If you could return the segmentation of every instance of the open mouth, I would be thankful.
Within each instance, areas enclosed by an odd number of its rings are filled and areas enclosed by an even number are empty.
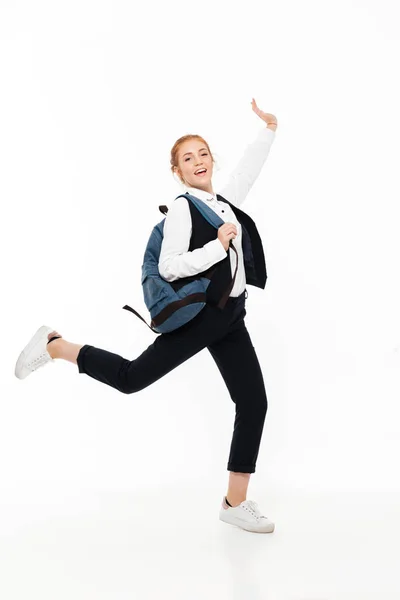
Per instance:
[[[207,170],[201,170],[199,173],[195,173],[195,175],[201,177],[206,175]]]

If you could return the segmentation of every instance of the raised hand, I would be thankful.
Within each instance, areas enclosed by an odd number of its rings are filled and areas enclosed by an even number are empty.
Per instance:
[[[254,98],[252,98],[252,103],[251,101],[253,111],[268,125],[272,128],[275,126],[274,130],[276,129],[277,123],[277,119],[273,114],[264,112],[258,107]]]

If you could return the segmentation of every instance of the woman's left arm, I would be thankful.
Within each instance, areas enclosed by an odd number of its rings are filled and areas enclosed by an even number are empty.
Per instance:
[[[264,112],[260,110],[256,103],[254,97],[252,100],[252,108],[255,113],[266,123],[267,123],[267,127],[273,130],[274,131],[276,131],[277,125],[277,120],[275,116],[273,114]]]
[[[264,164],[269,154],[270,148],[275,137],[275,133],[277,126],[277,119],[273,114],[260,111],[253,97],[252,104],[252,110],[266,123],[266,127],[261,130],[253,142],[247,146],[243,155],[236,167],[230,175],[228,181],[218,193],[234,205],[238,207],[242,204],[254,183],[259,175]]]

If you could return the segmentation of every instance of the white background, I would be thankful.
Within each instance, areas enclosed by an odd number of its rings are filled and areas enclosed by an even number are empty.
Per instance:
[[[138,4],[120,1],[20,2],[2,1],[0,16],[1,307],[0,520],[1,596],[7,599],[229,598],[236,600],[309,600],[399,598],[400,588],[393,572],[399,550],[400,354],[399,218],[398,7],[394,1],[301,2],[182,2]],[[94,345],[133,359],[155,340],[155,334],[122,306],[127,303],[148,319],[140,282],[143,253],[153,226],[163,218],[157,206],[170,203],[183,191],[170,172],[170,151],[177,137],[193,132],[205,137],[219,163],[212,179],[216,192],[264,124],[250,108],[253,96],[261,109],[278,117],[278,127],[270,155],[242,208],[256,221],[266,252],[268,279],[265,291],[249,286],[246,322],[263,369],[269,404],[256,472],[252,477],[248,494],[277,525],[273,535],[259,537],[218,521],[219,504],[227,488],[227,464],[235,407],[207,349],[138,394],[127,396],[80,373],[72,363],[56,361],[21,381],[14,377],[15,359],[40,325],[50,325],[71,342]]]

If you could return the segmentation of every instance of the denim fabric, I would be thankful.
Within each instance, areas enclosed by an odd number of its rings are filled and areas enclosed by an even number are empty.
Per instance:
[[[194,296],[199,293],[203,295],[204,299],[177,309],[163,322],[153,326],[156,331],[160,333],[170,332],[180,327],[195,317],[204,308],[207,289],[211,280],[200,275],[182,280],[178,286],[164,280],[160,275],[158,267],[164,232],[165,217],[161,222],[155,225],[150,236],[145,250],[142,267],[142,275],[141,279],[144,301],[152,319],[155,319],[167,307],[189,296]],[[202,216],[212,227],[216,238],[218,229],[224,222],[218,215],[203,202],[194,196],[187,194],[181,194],[192,202],[200,212]]]
[[[159,335],[147,349],[135,359],[129,360],[111,352],[88,345],[82,346],[77,359],[79,373],[85,374],[126,394],[135,393],[147,387],[205,348],[210,352],[224,380],[231,398],[235,405],[235,416],[233,433],[227,469],[236,472],[251,473],[255,471],[267,408],[267,398],[262,373],[255,350],[244,322],[246,312],[245,303],[246,291],[238,297],[230,297],[223,311],[209,304],[193,319],[178,329],[171,332]],[[202,385],[200,380],[196,385]]]

